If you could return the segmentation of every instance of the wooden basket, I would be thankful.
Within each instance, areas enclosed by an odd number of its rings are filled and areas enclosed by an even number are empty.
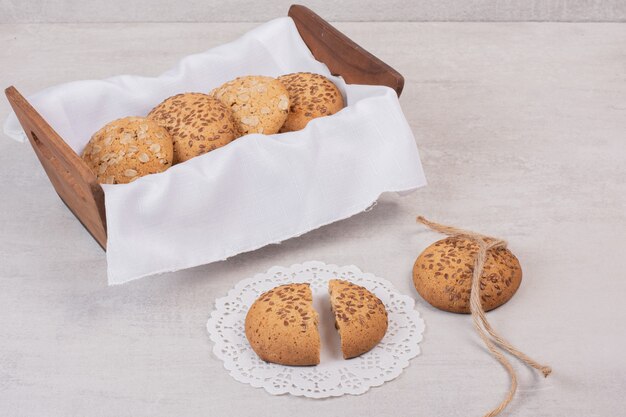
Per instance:
[[[20,123],[57,193],[66,205],[100,245],[105,249],[107,240],[106,217],[103,191],[95,176],[79,156],[66,143],[18,91],[15,87],[11,86],[4,91]],[[288,14],[294,21],[300,35],[316,59],[326,64],[333,74],[342,76],[347,83],[390,86],[400,95],[405,81],[398,72],[359,46],[309,9],[300,5],[291,5]]]

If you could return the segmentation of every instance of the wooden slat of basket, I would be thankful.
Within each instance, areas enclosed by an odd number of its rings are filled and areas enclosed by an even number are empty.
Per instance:
[[[81,159],[14,87],[8,87],[5,92],[12,107],[34,150],[56,191],[66,205],[85,227],[102,247],[106,249],[106,242],[107,238],[104,199],[104,193],[95,176]]]
[[[288,15],[294,20],[300,35],[307,45],[316,59],[325,63],[333,74],[342,76],[346,82],[352,84],[385,85],[395,90],[399,97],[404,87],[404,77],[394,69],[361,47],[308,8],[300,5],[292,5],[289,10]]]

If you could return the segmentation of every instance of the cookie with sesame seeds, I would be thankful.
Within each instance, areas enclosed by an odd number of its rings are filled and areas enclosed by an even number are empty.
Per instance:
[[[460,237],[449,237],[440,240],[427,247],[419,256],[415,262],[413,269],[413,282],[417,291],[428,303],[441,310],[457,313],[470,313],[470,300],[472,276],[474,270],[475,258],[479,249],[478,244],[468,239]],[[503,248],[495,248],[488,250],[480,282],[480,297],[483,309],[487,311],[497,308],[511,299],[521,284],[522,274],[520,263],[510,250]]]
[[[278,133],[287,118],[289,106],[289,95],[284,85],[274,78],[265,76],[244,76],[225,83],[209,93],[221,101],[225,106],[231,109],[240,131],[242,135],[254,133],[271,134]]]
[[[367,289],[345,280],[333,279],[329,281],[330,304],[335,316],[335,324],[341,338],[341,348],[344,359],[348,359],[359,356],[371,350],[382,340],[386,333],[388,325],[388,314],[382,301]]]
[[[169,97],[150,111],[148,117],[167,129],[172,136],[174,145],[174,163],[180,163],[228,144],[239,136],[231,111],[218,100],[206,94],[198,93],[185,93]]]
[[[300,366],[315,365],[320,363],[320,337],[318,329],[318,315],[313,306],[312,292],[308,283],[294,283],[276,287],[264,293],[252,304],[245,318],[245,334],[253,350],[264,361],[285,365]]]
[[[172,165],[173,157],[173,141],[171,135],[162,127],[152,120],[142,117],[126,117],[109,123],[95,133],[91,138],[82,153],[82,158],[94,173],[100,183],[111,184],[125,184],[145,175],[162,172]]]
[[[284,75],[277,78],[288,89],[290,100],[290,106],[288,118],[280,131],[285,132],[301,130],[313,119],[334,114],[341,110],[344,106],[344,101],[341,93],[334,83],[327,78],[318,74],[301,72]]]

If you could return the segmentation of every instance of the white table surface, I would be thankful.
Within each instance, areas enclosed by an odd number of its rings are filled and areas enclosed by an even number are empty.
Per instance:
[[[0,416],[346,416],[478,416],[497,404],[508,388],[508,376],[486,351],[471,326],[470,317],[445,313],[431,308],[415,293],[411,281],[412,263],[421,250],[440,236],[415,225],[414,216],[421,213],[435,220],[506,238],[523,265],[524,279],[516,296],[506,306],[487,314],[493,325],[524,352],[553,366],[554,374],[545,380],[515,362],[520,378],[519,392],[505,416],[620,416],[626,407],[626,302],[626,24],[478,23],[344,23],[337,26],[363,46],[397,68],[407,79],[401,103],[415,133],[430,185],[407,197],[384,196],[373,210],[291,240],[221,262],[113,287],[106,286],[104,253],[59,200],[29,145],[0,139]],[[402,291],[414,296],[427,325],[421,353],[399,378],[362,395],[323,400],[273,396],[233,380],[214,356],[204,327],[214,301],[239,280],[275,265],[288,265],[308,260],[354,265],[390,280]],[[155,75],[171,67],[182,56],[234,39],[255,24],[64,24],[0,25],[0,86],[16,85],[25,95],[64,81],[129,73]],[[0,100],[0,115],[3,119],[10,109],[6,100]]]

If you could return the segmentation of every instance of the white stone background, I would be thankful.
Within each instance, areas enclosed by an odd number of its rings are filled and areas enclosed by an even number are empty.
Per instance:
[[[328,20],[335,21],[548,21],[622,22],[626,19],[626,2],[622,0],[411,0],[345,0],[341,1],[311,0],[305,4]],[[286,0],[255,1],[251,0],[217,1],[195,0],[176,1],[166,0],[114,0],[104,1],[82,0],[0,0],[0,23],[121,22],[261,22],[285,13],[292,1]]]
[[[401,103],[419,145],[430,185],[405,198],[387,194],[368,212],[296,238],[221,262],[113,287],[106,286],[106,265],[103,252],[56,196],[30,146],[0,137],[0,417],[267,416],[478,416],[497,403],[509,387],[507,376],[481,345],[468,317],[441,312],[429,306],[415,293],[411,281],[411,265],[421,250],[441,236],[414,225],[415,214],[506,238],[521,262],[525,277],[514,299],[487,315],[494,326],[523,351],[553,366],[555,374],[544,380],[515,362],[521,380],[518,395],[503,416],[620,417],[626,408],[626,302],[626,25],[619,23],[368,22],[372,20],[511,20],[624,21],[624,1],[520,1],[391,3],[347,1],[336,7],[317,1],[308,4],[329,20],[365,20],[336,23],[340,30],[400,71],[407,80]],[[234,381],[211,352],[212,346],[204,327],[214,301],[238,281],[276,265],[288,265],[308,260],[354,265],[392,281],[400,291],[414,296],[427,325],[421,353],[399,378],[358,397],[350,396],[320,401],[285,396],[277,397]],[[285,14],[289,3],[237,1],[227,6],[201,1],[113,2],[0,0],[0,86],[16,85],[25,95],[62,82],[124,74],[156,75],[170,68],[181,57],[232,40],[256,24],[223,20],[263,20]],[[10,112],[7,101],[0,98],[0,120]],[[172,23],[177,20],[217,23]]]

